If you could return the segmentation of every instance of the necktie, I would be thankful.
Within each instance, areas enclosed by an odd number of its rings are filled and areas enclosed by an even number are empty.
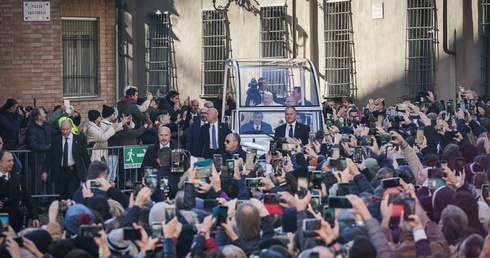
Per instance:
[[[67,167],[68,165],[68,138],[65,138],[65,141],[63,149],[63,161],[62,165],[63,167]]]
[[[258,131],[259,131],[259,126],[256,126],[255,130]]]
[[[212,149],[214,150],[218,149],[217,145],[216,134],[216,129],[214,123],[212,126]]]
[[[289,137],[292,138],[294,138],[293,131],[293,125],[290,125],[289,133]]]
[[[7,179],[6,175],[2,175],[2,179],[5,183],[7,180]]]

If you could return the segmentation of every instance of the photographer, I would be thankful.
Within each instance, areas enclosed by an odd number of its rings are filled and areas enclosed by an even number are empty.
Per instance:
[[[20,148],[19,137],[19,129],[27,127],[30,114],[32,107],[28,107],[27,106],[25,110],[22,106],[19,106],[17,100],[13,99],[8,99],[4,105],[0,109],[0,135],[4,141],[4,149],[9,150],[17,150]]]

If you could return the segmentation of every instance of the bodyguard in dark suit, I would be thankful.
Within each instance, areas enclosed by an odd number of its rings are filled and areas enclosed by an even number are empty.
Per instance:
[[[181,146],[175,141],[171,139],[171,132],[169,128],[165,126],[161,126],[158,130],[158,136],[159,142],[153,145],[148,147],[146,151],[142,162],[141,169],[141,175],[144,175],[144,170],[147,165],[153,167],[155,172],[159,169],[160,166],[157,161],[158,155],[158,150],[164,147],[168,147],[172,150],[181,148]]]
[[[14,164],[14,159],[12,154],[5,150],[0,150],[0,213],[9,213],[9,223],[17,233],[21,228],[22,222],[22,218],[19,205],[21,201],[25,204],[33,221],[33,227],[40,227],[40,223],[35,204],[28,189],[26,188],[25,181],[21,175],[12,171]]]
[[[252,131],[258,131],[264,133],[271,134],[272,132],[272,128],[270,124],[263,122],[263,113],[261,112],[254,112],[253,115],[253,120],[246,124],[242,125],[240,133],[246,133]]]
[[[211,158],[215,154],[221,154],[225,152],[225,147],[224,143],[226,137],[231,131],[226,123],[218,122],[218,111],[214,108],[210,108],[208,112],[208,124],[201,126],[201,138],[200,143],[201,157],[207,158]]]
[[[201,136],[201,129],[200,129],[203,125],[207,123],[208,108],[207,107],[203,107],[200,111],[200,120],[194,122],[190,125],[186,131],[186,142],[185,149],[189,151],[193,157],[199,157],[201,154],[201,149],[199,149],[200,144],[199,144]]]
[[[42,172],[47,172],[51,168],[50,178],[56,185],[57,191],[60,195],[60,199],[63,200],[70,199],[79,187],[81,182],[85,182],[87,179],[87,169],[90,164],[90,158],[87,151],[85,139],[81,136],[71,133],[72,126],[69,120],[64,120],[61,125],[61,135],[54,136],[52,140],[52,144],[45,161]]]
[[[309,133],[310,131],[310,127],[306,125],[296,122],[296,109],[292,106],[286,108],[285,113],[285,117],[286,123],[276,128],[274,137],[288,137],[300,139],[304,145],[308,144]]]

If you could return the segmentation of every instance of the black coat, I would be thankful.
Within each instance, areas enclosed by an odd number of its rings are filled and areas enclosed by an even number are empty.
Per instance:
[[[14,172],[10,172],[10,179],[6,182],[0,179],[0,198],[4,203],[4,207],[0,211],[1,212],[5,212],[9,214],[9,220],[10,224],[17,233],[21,227],[22,223],[22,217],[20,212],[19,203],[22,201],[26,206],[32,219],[39,219],[35,204],[28,189],[27,188],[23,176]],[[11,205],[5,206],[6,203],[10,203]],[[7,202],[2,200],[6,199],[10,200]]]
[[[62,159],[63,153],[62,148],[63,142],[61,133],[53,137],[52,144],[45,161],[42,172],[46,172],[51,169],[50,177],[52,182],[57,183],[61,170]],[[91,161],[86,148],[86,142],[83,136],[73,134],[73,140],[72,153],[79,180],[85,182],[87,179],[87,170],[89,165]]]
[[[199,148],[201,151],[201,157],[207,158],[211,158],[212,156],[210,153],[210,148],[211,140],[209,131],[210,129],[210,123],[204,125],[200,128],[201,130],[201,135]],[[218,137],[217,142],[219,149],[219,153],[223,153],[225,152],[225,148],[224,144],[226,136],[230,133],[232,132],[229,128],[227,124],[225,123],[218,122]]]
[[[32,165],[42,165],[46,158],[47,153],[50,149],[52,138],[53,129],[49,124],[45,122],[41,125],[33,121],[28,127],[26,134],[26,139],[28,147],[32,152],[29,156],[29,163],[32,167]]]
[[[190,152],[192,156],[196,157],[200,157],[202,149],[199,149],[200,145],[201,133],[200,129],[201,127],[201,120],[194,122],[192,125],[187,128],[186,133],[186,143],[185,148]]]
[[[311,128],[307,125],[296,122],[296,124],[294,132],[294,138],[301,139],[301,140],[304,145],[308,144],[309,133]],[[286,123],[280,126],[279,126],[275,129],[275,133],[274,137],[286,137],[286,126],[288,126],[288,124]]]
[[[3,149],[10,150],[19,150],[19,129],[26,126],[28,120],[23,117],[17,113],[10,113],[4,108],[0,108],[0,135],[4,141]]]
[[[160,144],[158,141],[156,144],[149,146],[148,147],[145,153],[145,155],[143,159],[141,167],[142,175],[144,175],[144,169],[146,166],[150,166],[154,168],[154,169],[158,169],[161,167],[160,166],[157,161],[158,156],[158,152],[160,148]],[[173,150],[177,149],[182,147],[177,143],[177,142],[171,139],[170,142],[170,148]]]

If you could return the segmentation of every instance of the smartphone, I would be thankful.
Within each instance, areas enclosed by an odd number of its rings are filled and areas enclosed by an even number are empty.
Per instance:
[[[220,154],[214,154],[213,157],[213,163],[218,173],[219,172],[221,171],[221,165],[223,164],[222,161],[222,155]]]
[[[260,178],[247,178],[246,177],[245,182],[246,187],[251,188],[262,187],[263,185]]]
[[[203,209],[210,212],[215,207],[220,204],[219,203],[218,200],[214,199],[204,199],[203,202]]]
[[[488,184],[482,184],[481,188],[481,192],[483,199],[487,199],[490,195],[490,185]]]
[[[0,213],[0,220],[2,232],[6,232],[8,231],[9,223],[9,217],[8,213]]]
[[[161,177],[160,178],[160,190],[163,191],[168,190],[169,185],[168,181],[168,177],[164,176],[163,176]]]
[[[300,199],[302,199],[307,195],[308,187],[308,182],[306,177],[298,177],[298,185],[297,194]]]
[[[218,205],[220,206],[216,206],[213,210],[212,215],[213,218],[216,218],[215,224],[214,224],[213,228],[215,228],[223,223],[226,223],[228,212],[228,207],[226,206]]]
[[[266,204],[279,204],[281,199],[281,195],[277,194],[265,194],[263,197],[263,203]]]
[[[313,192],[311,196],[310,204],[312,208],[315,213],[320,213],[321,211],[322,206],[321,197],[315,192]]]
[[[58,211],[60,212],[64,212],[72,206],[74,204],[70,201],[61,201],[60,200],[59,205]]]
[[[145,177],[149,176],[153,174],[153,167],[149,166],[145,166],[144,171],[144,177]]]
[[[143,188],[143,185],[141,181],[136,181],[134,182],[133,183],[133,191],[134,197],[136,197],[141,189]]]
[[[337,196],[345,196],[349,194],[350,194],[350,187],[349,183],[338,183],[337,185],[338,187],[337,192]]]
[[[167,223],[171,220],[176,216],[176,210],[175,205],[168,205],[164,207],[165,211],[165,218]]]
[[[424,138],[424,129],[419,128],[417,129],[416,138],[416,143],[420,145],[423,144]]]
[[[338,170],[338,161],[337,159],[331,158],[329,162],[330,169],[331,168],[337,170]]]
[[[142,236],[141,237],[141,233],[139,229],[137,229],[130,227],[127,227],[123,228],[123,240],[133,241],[136,240],[140,240]]]
[[[396,109],[392,108],[394,109],[390,109],[390,118],[392,118],[393,119],[396,115]]]
[[[368,103],[370,109],[374,109],[374,99],[370,99],[369,98]]]
[[[229,172],[229,174],[233,174],[232,173],[234,170],[235,165],[234,162],[236,160],[232,159],[227,159],[226,162],[226,166]]]
[[[16,241],[19,247],[23,247],[23,238],[21,237],[14,237],[13,240]]]
[[[331,119],[326,119],[325,122],[327,128],[332,126],[333,124],[333,120]]]
[[[459,90],[460,94],[465,92],[465,86],[463,85],[459,85]]]
[[[188,232],[192,234],[192,235],[196,235],[198,232],[198,231],[195,225],[191,225],[187,224],[186,225],[182,225],[182,232]]]
[[[350,142],[350,135],[348,134],[342,134],[341,138],[341,142]]]
[[[157,185],[157,183],[158,179],[156,175],[151,175],[145,178],[145,182],[146,186],[152,190],[153,192],[156,189]]]
[[[446,160],[441,160],[440,162],[441,168],[445,168],[448,167],[448,164]]]
[[[323,217],[326,222],[333,228],[335,227],[335,218],[336,220],[335,213],[335,209],[333,208],[327,207],[329,206],[324,206],[323,209]]]
[[[406,220],[412,220],[408,217],[411,215],[414,215],[415,213],[415,199],[413,198],[406,198],[408,199],[404,199],[403,203],[404,209],[404,214],[403,219]]]
[[[400,179],[399,177],[395,177],[393,178],[387,178],[382,180],[381,183],[382,188],[385,189],[395,187],[399,187],[400,185]]]
[[[254,166],[254,159],[256,155],[252,153],[248,153],[246,156],[245,169],[250,170],[252,170]]]
[[[277,142],[275,141],[271,141],[269,145],[269,150],[273,156],[276,153],[277,149]]]
[[[162,226],[161,222],[153,222],[151,226],[151,235],[153,239],[158,239],[162,238],[163,234],[162,230]]]
[[[428,189],[432,191],[433,191],[441,187],[446,185],[446,183],[443,179],[439,178],[428,178]]]
[[[327,171],[325,174],[324,178],[323,176],[323,182],[327,185],[332,185],[338,182],[337,178],[335,176],[332,171]]]
[[[379,135],[380,139],[380,140],[382,144],[387,143],[391,140],[391,134],[389,133],[383,133]]]
[[[315,231],[320,229],[321,227],[321,220],[319,219],[314,218],[310,218],[308,219],[304,219],[303,222],[303,231]]]
[[[309,132],[309,140],[311,144],[316,140],[316,132],[312,131],[314,132]]]
[[[272,165],[273,167],[273,175],[276,176],[280,176],[282,175],[283,161],[282,159],[278,159],[274,160]],[[265,168],[264,171],[266,171]]]
[[[97,180],[89,180],[90,189],[91,188],[98,188],[102,186],[101,183]]]
[[[397,158],[396,161],[399,166],[407,166],[408,164],[408,160],[407,162],[406,158]]]
[[[342,171],[346,169],[347,167],[346,163],[346,159],[344,158],[341,158],[337,159],[337,169],[340,171]]]
[[[392,204],[390,203],[397,204],[403,204],[403,200],[408,199],[406,198],[411,198],[411,195],[407,193],[389,193],[388,196],[388,204]]]
[[[82,225],[80,225],[79,228],[79,236],[83,238],[92,238],[98,235],[98,232],[103,228],[100,226]]]
[[[331,208],[339,208],[346,209],[353,208],[352,204],[350,202],[346,197],[342,196],[328,196],[328,207]]]
[[[355,163],[362,163],[362,151],[363,151],[362,147],[356,147],[354,152],[354,156],[353,158]]]
[[[312,174],[311,182],[312,182],[313,189],[322,189],[321,185],[323,181],[322,171],[313,171]]]
[[[455,167],[456,175],[458,175],[463,172],[463,171],[465,167],[466,163],[464,159],[456,159]]]

